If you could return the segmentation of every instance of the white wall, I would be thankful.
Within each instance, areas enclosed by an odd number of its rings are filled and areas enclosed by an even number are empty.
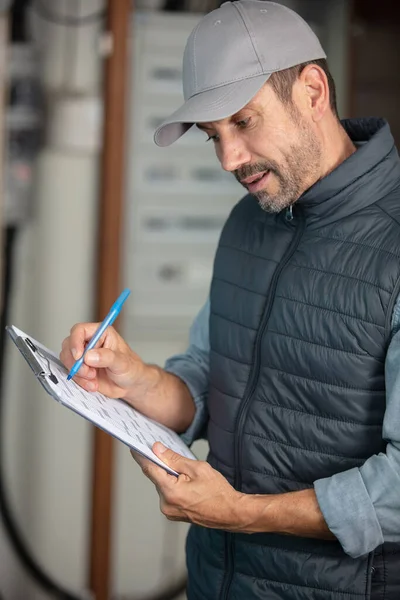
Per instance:
[[[6,407],[5,421],[2,425],[7,453],[6,470],[12,505],[24,535],[37,560],[62,585],[77,590],[85,588],[87,577],[88,493],[90,482],[90,430],[86,423],[58,405],[45,394],[9,343],[7,356]],[[57,351],[73,323],[92,318],[96,229],[96,212],[98,169],[98,152],[93,149],[72,152],[47,143],[38,158],[34,218],[20,233],[15,264],[16,279],[12,301],[11,321]],[[43,79],[51,115],[58,106],[59,96],[74,95],[96,97],[99,91],[100,62],[97,47],[99,24],[72,30],[48,24],[32,17],[33,32],[43,61]],[[0,536],[0,591],[10,600],[45,598],[32,584],[11,553],[5,535]],[[72,7],[70,1],[51,2],[51,9],[61,14]],[[86,0],[85,11],[94,10],[102,5],[101,0]]]

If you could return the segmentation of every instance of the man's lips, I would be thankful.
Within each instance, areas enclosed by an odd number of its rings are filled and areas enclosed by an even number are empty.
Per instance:
[[[247,178],[241,180],[240,182],[247,188],[250,193],[254,193],[259,191],[263,189],[270,173],[268,169],[267,171],[262,172]]]
[[[262,171],[264,172],[260,172],[252,176],[240,180],[240,181],[243,185],[247,185],[254,182],[266,173],[268,173],[268,171]]]

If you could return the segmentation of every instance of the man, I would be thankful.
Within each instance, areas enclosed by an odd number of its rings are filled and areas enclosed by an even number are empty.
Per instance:
[[[184,105],[155,133],[156,144],[169,145],[195,124],[211,139],[222,167],[233,174],[249,192],[232,211],[223,230],[217,250],[209,300],[192,327],[190,346],[186,354],[171,358],[164,370],[144,363],[110,327],[99,350],[90,352],[77,380],[83,387],[124,399],[149,416],[183,434],[188,443],[207,432],[210,449],[207,463],[187,460],[156,444],[154,452],[181,474],[177,479],[148,461],[136,457],[146,475],[156,484],[164,514],[170,519],[192,522],[187,546],[188,600],[347,600],[400,598],[400,400],[399,396],[400,324],[400,163],[388,125],[381,119],[338,121],[334,89],[321,46],[310,28],[297,14],[278,4],[253,0],[227,3],[204,17],[188,39],[183,62]],[[61,359],[70,367],[96,328],[96,323],[76,325],[63,345]]]

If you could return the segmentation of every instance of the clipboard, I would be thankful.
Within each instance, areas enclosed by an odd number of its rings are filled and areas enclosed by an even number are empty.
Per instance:
[[[64,406],[95,425],[123,443],[133,450],[141,454],[174,476],[180,475],[160,460],[151,449],[154,442],[159,441],[172,450],[190,459],[196,460],[195,456],[174,431],[145,416],[121,399],[110,398],[98,392],[91,393],[83,389],[73,380],[67,381],[68,371],[55,353],[33,338],[13,325],[5,327],[7,332],[32,370],[36,378],[51,397]]]

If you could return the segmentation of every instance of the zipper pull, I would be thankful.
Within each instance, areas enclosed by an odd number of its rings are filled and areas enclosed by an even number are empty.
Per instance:
[[[294,217],[293,216],[293,208],[291,204],[286,210],[285,219],[288,221],[292,221]]]

